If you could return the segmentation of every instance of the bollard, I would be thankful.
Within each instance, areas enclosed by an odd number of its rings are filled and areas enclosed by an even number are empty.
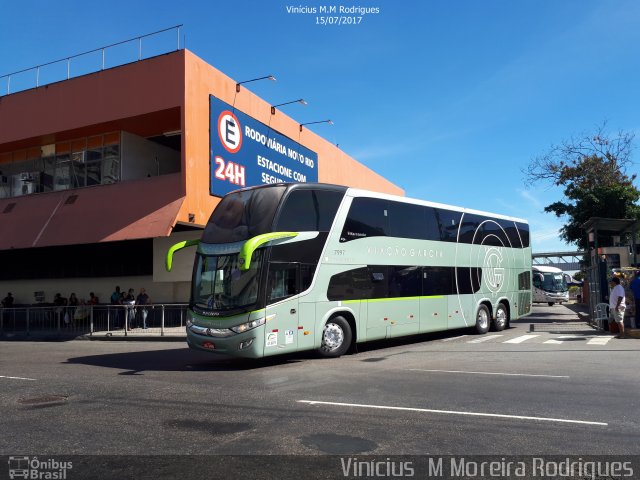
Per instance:
[[[161,336],[164,336],[165,318],[165,306],[166,305],[162,304],[161,309]]]

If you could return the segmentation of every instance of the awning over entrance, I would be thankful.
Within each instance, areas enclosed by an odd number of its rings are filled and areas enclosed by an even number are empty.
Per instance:
[[[184,199],[180,174],[172,174],[135,181],[70,190],[22,196],[0,200],[0,250],[103,242],[169,236]]]

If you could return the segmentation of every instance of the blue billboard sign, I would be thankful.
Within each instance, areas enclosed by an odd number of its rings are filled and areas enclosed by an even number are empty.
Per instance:
[[[230,105],[211,95],[210,100],[210,195],[221,196],[239,188],[273,183],[290,182],[318,182],[317,154],[299,143],[283,135]]]

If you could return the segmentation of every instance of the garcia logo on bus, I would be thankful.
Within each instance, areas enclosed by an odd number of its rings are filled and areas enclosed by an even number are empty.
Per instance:
[[[494,294],[499,292],[502,288],[505,282],[505,270],[502,266],[503,262],[503,254],[497,247],[488,247],[485,252],[485,256],[483,264],[483,275],[487,288]]]

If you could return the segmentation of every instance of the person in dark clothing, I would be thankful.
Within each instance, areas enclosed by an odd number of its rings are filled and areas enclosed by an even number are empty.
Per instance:
[[[136,306],[139,306],[138,310],[140,317],[142,321],[142,328],[147,330],[147,322],[146,322],[148,314],[148,306],[150,302],[149,296],[146,292],[145,288],[141,288],[140,292],[136,298]]]
[[[7,296],[2,300],[2,307],[7,308],[13,308],[14,298],[11,292],[8,292]]]

